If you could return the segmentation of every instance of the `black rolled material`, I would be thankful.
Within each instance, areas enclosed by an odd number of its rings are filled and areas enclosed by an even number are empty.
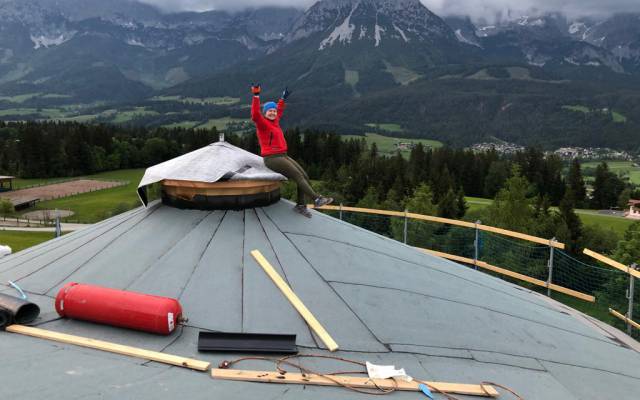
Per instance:
[[[298,353],[295,334],[266,334],[244,333],[210,332],[199,331],[198,350],[199,352],[252,353],[296,354]]]
[[[10,315],[10,319],[9,323],[24,324],[30,323],[37,319],[40,313],[40,308],[35,304],[25,300],[12,296],[0,293],[0,309],[4,309],[8,311]]]
[[[177,208],[182,209],[215,210],[239,210],[262,207],[265,207],[280,201],[280,190],[279,188],[269,192],[247,195],[212,196],[196,195],[191,201],[168,195],[164,190],[162,193],[162,200],[163,204]]]
[[[1,308],[0,309],[0,331],[4,331],[6,327],[11,324],[11,314],[8,310]]]

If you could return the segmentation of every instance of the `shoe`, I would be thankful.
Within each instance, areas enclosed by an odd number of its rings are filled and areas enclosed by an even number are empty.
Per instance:
[[[294,207],[294,211],[308,218],[312,218],[312,214],[311,213],[306,206],[307,205],[297,205]]]
[[[334,200],[334,199],[330,197],[325,197],[321,196],[316,199],[315,198],[314,204],[316,208],[320,208],[320,207],[331,204]]]

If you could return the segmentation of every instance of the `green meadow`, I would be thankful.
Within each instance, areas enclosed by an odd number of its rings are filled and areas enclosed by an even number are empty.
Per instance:
[[[412,143],[416,144],[421,143],[426,147],[439,148],[443,146],[443,143],[435,140],[408,138],[398,138],[385,136],[374,133],[368,133],[364,136],[354,135],[343,135],[343,139],[365,139],[368,147],[375,143],[380,153],[389,154],[394,154],[397,150],[397,144],[402,143]],[[406,158],[410,154],[410,150],[402,150],[401,152]]]
[[[136,207],[141,206],[137,194],[137,186],[144,173],[144,168],[107,172],[75,178],[128,181],[127,185],[99,191],[85,193],[58,199],[40,202],[36,207],[26,211],[31,211],[43,209],[56,209],[73,211],[74,215],[64,220],[69,222],[94,223]],[[28,184],[46,183],[46,181],[30,180],[21,180],[21,183]],[[58,179],[51,182],[62,180]]]

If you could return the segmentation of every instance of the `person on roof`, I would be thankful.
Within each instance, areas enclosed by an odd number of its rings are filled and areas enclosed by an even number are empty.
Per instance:
[[[297,203],[293,210],[311,219],[311,212],[306,208],[305,196],[313,200],[316,208],[332,203],[334,199],[319,195],[314,190],[304,169],[294,160],[287,155],[288,147],[282,130],[280,126],[280,120],[285,109],[285,101],[291,93],[286,88],[278,102],[268,102],[263,104],[261,109],[260,98],[261,88],[260,84],[255,84],[251,87],[253,96],[251,115],[257,129],[257,135],[261,150],[261,154],[268,168],[283,175],[297,184]]]

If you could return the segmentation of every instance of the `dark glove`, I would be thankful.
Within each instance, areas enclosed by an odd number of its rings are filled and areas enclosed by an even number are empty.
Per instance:
[[[261,86],[258,82],[258,84],[252,84],[251,90],[254,96],[256,96],[260,95],[261,91]]]
[[[282,94],[282,97],[280,97],[284,100],[288,100],[286,99],[290,96],[291,92],[287,89],[289,88],[285,88]]]

